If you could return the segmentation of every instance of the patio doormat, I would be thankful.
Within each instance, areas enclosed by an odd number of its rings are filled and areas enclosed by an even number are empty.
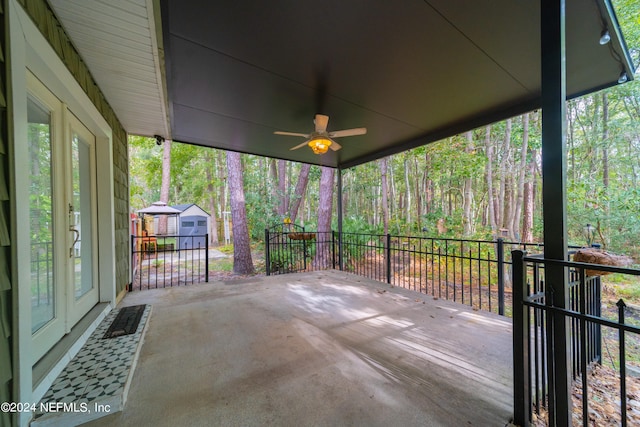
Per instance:
[[[122,307],[104,335],[102,339],[114,338],[135,333],[141,318],[144,312],[146,305],[138,305],[134,306]]]

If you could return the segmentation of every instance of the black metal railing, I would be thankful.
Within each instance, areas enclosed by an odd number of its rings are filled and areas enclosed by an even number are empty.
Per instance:
[[[177,286],[209,281],[209,263],[208,234],[200,235],[146,236],[131,236],[132,264],[132,280],[128,290],[139,290]]]
[[[514,390],[514,424],[519,425],[530,425],[534,417],[539,420],[551,420],[548,425],[555,425],[555,413],[567,413],[571,404],[570,395],[575,396],[573,404],[579,406],[572,412],[579,415],[573,419],[585,426],[591,425],[589,410],[594,398],[589,390],[592,370],[603,362],[603,328],[607,328],[617,343],[618,353],[609,356],[612,365],[618,369],[619,386],[618,395],[608,404],[619,408],[614,424],[626,426],[628,401],[626,386],[627,372],[625,336],[631,334],[635,348],[640,342],[640,328],[625,323],[624,300],[618,300],[617,319],[607,318],[602,312],[600,275],[614,273],[640,277],[640,270],[574,262],[544,259],[540,256],[528,256],[522,251],[515,251],[513,268]],[[542,272],[543,266],[558,266],[565,269],[569,302],[566,308],[554,306],[551,287],[546,284]],[[571,379],[568,390],[563,388],[563,382],[554,380],[553,365],[564,359],[568,360],[567,369]],[[566,349],[556,348],[550,334],[557,333],[558,324],[565,329],[568,342]],[[557,397],[564,393],[564,398]]]
[[[476,308],[508,316],[511,305],[511,251],[516,249],[533,250],[541,248],[540,244],[509,242],[499,239],[494,241],[402,236],[367,233],[308,232],[302,227],[292,224],[278,224],[265,230],[266,275],[281,274],[331,268],[336,268],[395,286],[406,288],[435,297],[459,302]]]
[[[336,268],[336,240],[334,232],[306,232],[304,227],[293,224],[278,224],[265,230],[265,253],[266,275],[273,275]]]
[[[50,305],[53,300],[53,284],[54,280],[53,271],[53,242],[49,241],[47,242],[31,243],[31,256],[30,260],[31,266],[31,281],[32,303],[35,307],[43,304]]]
[[[510,250],[516,248],[533,248],[541,245],[505,241],[501,238],[494,241],[405,236],[400,236],[352,233],[342,233],[342,264],[345,270],[373,279],[440,298],[462,303],[480,309],[504,315],[510,299],[510,278],[509,271],[511,267]]]

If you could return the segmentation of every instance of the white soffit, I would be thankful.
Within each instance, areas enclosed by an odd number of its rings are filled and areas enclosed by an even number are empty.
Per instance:
[[[164,86],[161,71],[152,0],[50,0],[51,6],[76,48],[87,65],[92,75],[125,129],[130,134],[148,136],[159,135],[170,138]]]

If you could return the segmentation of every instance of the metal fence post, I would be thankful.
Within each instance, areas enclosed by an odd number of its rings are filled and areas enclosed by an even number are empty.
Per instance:
[[[526,426],[530,425],[530,382],[528,365],[529,361],[528,329],[529,327],[528,314],[529,308],[523,304],[526,293],[526,270],[524,260],[525,252],[517,250],[512,252],[513,295],[512,304],[513,328],[513,359],[514,399],[514,424],[522,426]]]
[[[343,233],[340,229],[338,232],[338,267],[340,271],[344,271],[344,261],[343,256],[344,258],[343,245]]]
[[[625,314],[624,312],[626,305],[621,298],[616,304],[618,308],[618,322],[620,326],[618,328],[619,352],[620,374],[620,392],[621,400],[620,404],[621,414],[621,427],[627,427],[627,404],[626,381],[626,374],[625,331],[622,327],[625,323]]]
[[[391,235],[388,233],[386,236],[386,273],[387,283],[391,284]]]
[[[336,267],[336,232],[332,230],[331,233],[332,241],[331,239],[332,257],[332,268],[335,269]]]
[[[594,338],[595,342],[594,344],[595,348],[595,357],[599,363],[602,363],[602,325],[596,323],[595,328],[595,334]],[[595,293],[595,300],[593,304],[595,308],[595,312],[593,314],[598,317],[601,317],[602,313],[601,290],[602,289],[601,282],[601,276],[597,276],[595,279],[595,284],[596,288]]]
[[[306,271],[307,269],[307,248],[306,239],[304,239],[302,240],[303,250],[302,254],[303,262],[303,271]],[[302,227],[302,232],[304,236],[305,234],[305,229],[306,228]]]
[[[269,276],[271,272],[270,269],[270,264],[269,233],[269,229],[265,227],[265,261],[266,275]]]
[[[135,236],[131,234],[131,282],[128,287],[128,291],[131,292],[133,288],[133,284],[135,280],[135,270],[137,263],[137,258],[135,250]]]
[[[499,315],[504,315],[505,302],[504,299],[505,286],[504,267],[504,240],[501,238],[497,238],[497,260],[498,288],[498,311]],[[514,288],[516,287],[514,282]]]
[[[205,282],[209,283],[209,263],[208,238],[208,233],[206,233],[205,236]]]

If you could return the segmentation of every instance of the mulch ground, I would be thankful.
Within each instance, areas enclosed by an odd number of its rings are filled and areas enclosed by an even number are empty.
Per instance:
[[[590,365],[587,382],[588,386],[588,425],[596,427],[607,426],[621,426],[620,388],[619,373],[611,368],[597,364]],[[627,425],[640,426],[640,378],[627,377],[626,387],[627,401],[626,409]],[[574,382],[572,393],[572,420],[574,426],[583,426],[583,392],[582,381],[579,379]],[[533,416],[533,425],[537,427],[547,426],[548,413],[543,408],[539,414]]]

